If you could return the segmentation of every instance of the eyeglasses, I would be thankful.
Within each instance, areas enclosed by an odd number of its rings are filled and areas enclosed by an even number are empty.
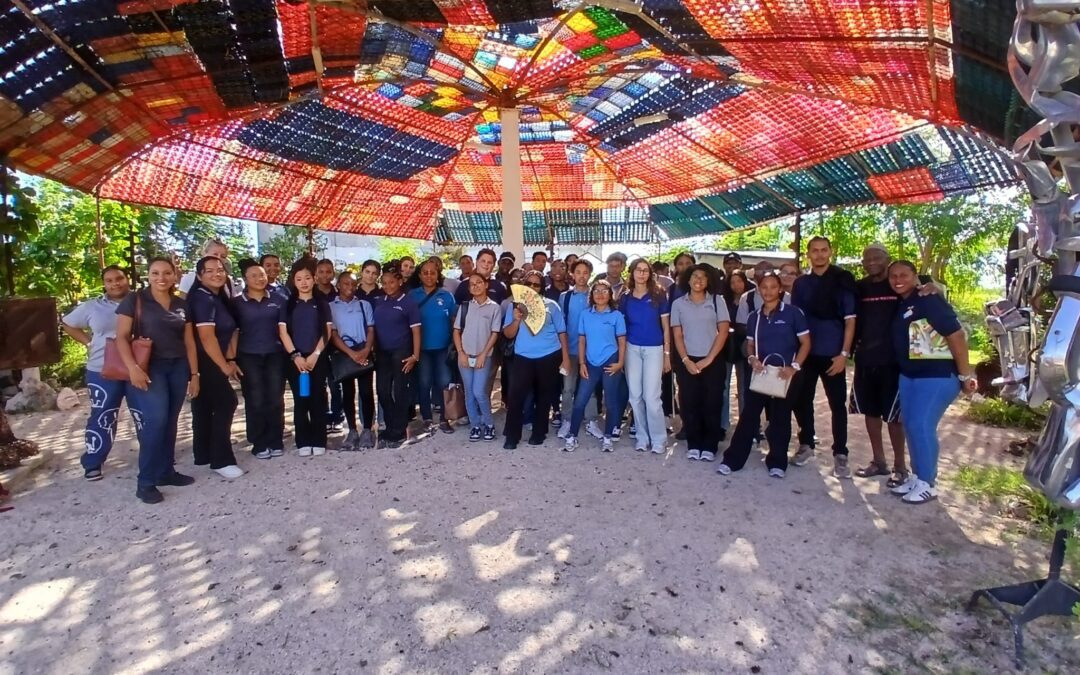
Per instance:
[[[597,287],[599,288],[594,288],[592,292],[595,293],[600,293],[609,294],[613,291],[610,288],[606,287]]]
[[[541,288],[541,284],[537,282],[529,282],[525,285],[532,288]]]

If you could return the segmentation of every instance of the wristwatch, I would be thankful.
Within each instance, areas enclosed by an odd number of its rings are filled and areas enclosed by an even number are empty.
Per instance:
[[[958,378],[963,384],[976,378],[976,374],[970,374],[966,375],[962,374],[958,374]]]
[[[796,372],[801,371],[801,365],[800,363],[796,361],[792,361],[791,366]]]
[[[848,351],[844,350],[840,352],[840,355],[846,358],[850,357],[850,353]]]

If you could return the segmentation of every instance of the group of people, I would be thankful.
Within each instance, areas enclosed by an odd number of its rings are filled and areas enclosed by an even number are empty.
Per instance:
[[[820,380],[830,406],[834,476],[849,479],[847,431],[848,413],[864,414],[874,456],[855,476],[888,476],[888,488],[912,504],[936,498],[937,424],[961,388],[974,389],[963,330],[939,288],[876,244],[865,249],[861,281],[833,263],[830,241],[816,236],[808,245],[809,270],[760,262],[749,276],[738,253],[727,254],[721,270],[682,253],[669,266],[612,253],[600,275],[585,258],[550,259],[542,250],[519,267],[513,253],[483,249],[458,261],[460,272],[447,279],[440,258],[365,261],[357,274],[306,255],[293,263],[282,280],[283,263],[274,255],[240,261],[234,277],[225,244],[211,240],[193,271],[183,276],[166,257],[149,261],[147,288],[132,293],[126,271],[113,265],[102,272],[104,295],[79,305],[62,318],[62,329],[88,347],[87,381],[91,404],[82,463],[87,480],[99,480],[114,439],[121,400],[127,399],[140,445],[137,497],[148,504],[162,501],[161,486],[186,486],[195,480],[174,468],[177,422],[185,397],[191,401],[194,462],[232,480],[242,475],[230,439],[239,386],[245,401],[246,434],[254,458],[271,459],[285,453],[285,385],[293,398],[292,435],[300,457],[324,456],[329,434],[349,429],[339,449],[397,448],[408,440],[410,421],[418,415],[426,431],[453,434],[457,423],[443,397],[451,386],[462,387],[471,442],[497,439],[491,394],[499,370],[504,408],[503,448],[545,443],[551,422],[568,453],[592,435],[603,452],[613,452],[625,424],[637,452],[668,453],[677,411],[688,460],[713,462],[730,435],[716,470],[724,476],[743,468],[756,444],[766,441],[768,474],[782,479],[788,467],[794,415],[799,443],[790,463],[805,465],[815,453],[814,397]],[[105,378],[102,374],[108,340],[127,369],[127,380]],[[894,453],[891,468],[885,457],[882,433],[887,426]],[[135,352],[151,340],[149,365],[139,363]],[[847,392],[847,362],[856,361],[851,397]],[[739,419],[731,430],[732,374]]]

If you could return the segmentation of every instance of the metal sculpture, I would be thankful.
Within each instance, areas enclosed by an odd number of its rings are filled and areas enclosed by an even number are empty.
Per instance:
[[[1024,101],[1044,119],[1018,138],[1012,149],[1032,198],[1032,226],[1020,226],[1009,252],[1010,273],[1008,298],[987,304],[987,324],[1001,358],[1002,376],[998,381],[1004,398],[1034,406],[1050,401],[1050,415],[1024,470],[1025,479],[1063,509],[1080,510],[1080,267],[1077,256],[1080,251],[1080,134],[1080,96],[1065,90],[1062,85],[1080,76],[1080,0],[1017,0],[1017,15],[1008,55],[1009,72]],[[976,591],[968,604],[971,609],[984,596],[1008,618],[1013,628],[1017,663],[1023,660],[1023,624],[1043,615],[1071,615],[1080,598],[1080,589],[1061,581],[1060,574],[1069,529],[1062,524],[1055,535],[1048,578],[1020,584]],[[1047,290],[1055,293],[1057,304],[1039,340],[1036,306],[1040,295]],[[1040,270],[1050,264],[1053,273],[1047,285],[1040,284]],[[1018,612],[1009,612],[1006,605],[1021,606]]]

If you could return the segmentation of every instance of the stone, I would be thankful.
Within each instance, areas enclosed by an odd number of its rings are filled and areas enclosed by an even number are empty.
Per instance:
[[[77,394],[72,388],[64,387],[58,393],[56,399],[56,406],[58,410],[64,411],[68,411],[73,409],[79,405],[79,399]]]
[[[38,379],[28,379],[21,383],[19,393],[8,400],[4,410],[9,413],[41,412],[53,410],[56,404],[57,393],[50,387]]]

